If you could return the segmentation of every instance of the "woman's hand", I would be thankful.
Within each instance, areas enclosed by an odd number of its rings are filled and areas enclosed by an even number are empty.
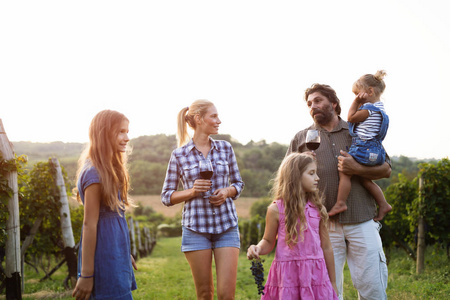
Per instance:
[[[260,248],[259,247],[255,245],[252,245],[248,248],[247,253],[247,257],[249,260],[254,259],[254,258],[259,259]]]
[[[194,196],[196,196],[202,193],[206,192],[210,189],[212,185],[212,181],[210,180],[202,179],[198,179],[194,181],[193,189],[194,193]]]
[[[74,297],[78,300],[88,300],[90,297],[93,287],[94,282],[94,278],[93,277],[89,278],[83,278],[79,277],[77,281],[75,288],[72,294],[72,297]]]
[[[222,189],[215,190],[213,194],[210,198],[210,203],[215,206],[219,206],[224,203],[229,195],[228,192],[228,188],[220,188]]]

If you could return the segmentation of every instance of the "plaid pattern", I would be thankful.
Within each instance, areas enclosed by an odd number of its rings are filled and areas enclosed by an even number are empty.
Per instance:
[[[236,196],[232,198],[227,198],[225,202],[218,207],[210,204],[208,199],[200,195],[188,201],[185,201],[182,214],[182,225],[194,231],[203,233],[218,234],[222,233],[238,224],[238,219],[235,206],[233,201],[239,197],[244,187],[244,183],[241,177],[234,152],[230,143],[226,141],[218,140],[216,141],[211,138],[211,149],[208,156],[212,163],[214,171],[212,182],[212,191],[230,186],[230,184],[236,188],[237,192]],[[170,199],[173,192],[177,190],[180,179],[185,190],[192,188],[195,180],[200,178],[199,169],[199,161],[204,159],[202,154],[195,146],[191,138],[188,144],[174,150],[171,155],[161,196],[162,203],[167,206],[172,206]]]
[[[320,130],[321,143],[319,148],[315,150],[318,164],[319,190],[324,194],[326,210],[330,210],[336,202],[338,192],[339,180],[339,173],[337,168],[338,162],[337,158],[340,154],[340,150],[348,151],[352,141],[352,138],[348,132],[348,123],[339,118],[340,122],[330,133],[316,124],[297,133],[291,141],[287,154],[294,152],[308,152],[305,141],[306,135],[308,129],[316,129]],[[331,218],[339,221],[341,223],[360,223],[374,218],[377,210],[376,203],[371,195],[360,183],[357,176],[352,176],[351,182],[352,188],[346,203],[348,208],[347,210]],[[390,162],[387,155],[386,160]]]

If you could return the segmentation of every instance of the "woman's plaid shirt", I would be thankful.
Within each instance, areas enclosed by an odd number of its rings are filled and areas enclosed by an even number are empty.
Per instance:
[[[238,219],[235,206],[233,201],[239,197],[244,187],[244,183],[241,178],[233,148],[229,142],[210,138],[211,142],[211,149],[208,156],[212,163],[215,175],[211,178],[212,184],[211,192],[217,189],[229,187],[230,184],[236,188],[237,192],[236,196],[232,198],[227,198],[223,204],[217,207],[210,204],[208,199],[200,195],[188,201],[185,201],[182,214],[182,225],[196,232],[215,234],[219,234],[238,224]],[[167,206],[172,206],[170,200],[172,193],[177,190],[180,179],[185,190],[192,188],[196,179],[200,178],[199,169],[199,161],[204,159],[203,155],[195,146],[192,140],[186,145],[178,148],[173,151],[168,165],[166,176],[161,196],[162,203]]]

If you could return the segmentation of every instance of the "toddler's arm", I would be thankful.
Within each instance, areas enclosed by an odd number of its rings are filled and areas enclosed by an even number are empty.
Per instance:
[[[275,246],[278,229],[279,219],[279,214],[277,204],[273,203],[267,208],[266,221],[266,225],[264,235],[262,240],[256,245],[251,245],[248,249],[247,253],[247,257],[249,260],[255,258],[259,258],[260,255],[265,255],[271,252]]]
[[[329,236],[328,229],[323,221],[321,219],[319,230],[321,242],[321,246],[323,251],[326,265],[331,283],[336,293],[337,295],[338,293],[337,287],[336,285],[336,281],[334,257],[332,246]]]
[[[357,123],[362,122],[367,119],[369,115],[369,111],[367,110],[358,110],[358,109],[365,101],[365,97],[368,95],[365,93],[361,93],[356,96],[349,109],[347,120],[348,121],[352,123]]]

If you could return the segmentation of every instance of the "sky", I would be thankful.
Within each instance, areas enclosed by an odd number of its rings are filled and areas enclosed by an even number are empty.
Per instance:
[[[10,141],[54,142],[87,142],[89,122],[102,109],[112,109],[124,113],[130,121],[130,138],[158,134],[176,134],[176,114],[197,99],[208,99],[216,105],[222,122],[219,133],[229,134],[241,143],[264,140],[288,145],[294,134],[313,123],[304,100],[304,90],[314,83],[328,84],[335,89],[340,100],[344,120],[353,98],[352,85],[360,76],[381,69],[386,70],[386,89],[382,98],[391,123],[384,145],[389,155],[439,159],[450,156],[450,133],[447,121],[450,104],[449,86],[450,78],[450,20],[445,0],[317,1],[210,1],[59,1],[0,1],[0,117]]]

